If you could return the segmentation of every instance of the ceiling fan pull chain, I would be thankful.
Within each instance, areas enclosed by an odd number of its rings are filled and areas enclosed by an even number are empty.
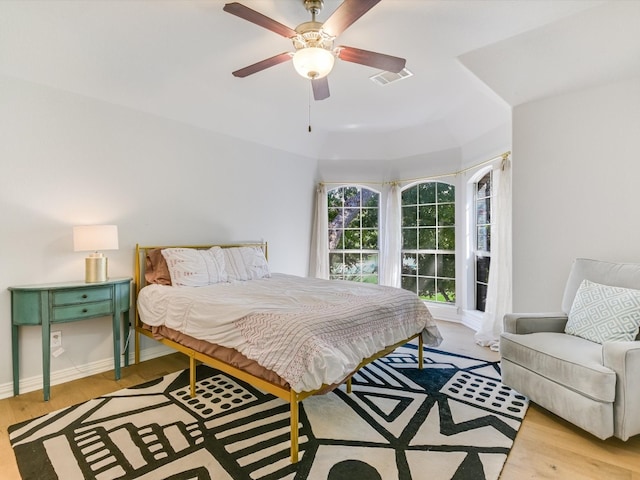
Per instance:
[[[308,132],[310,133],[312,132],[311,119],[311,101],[312,85],[310,80],[309,84],[308,103]]]

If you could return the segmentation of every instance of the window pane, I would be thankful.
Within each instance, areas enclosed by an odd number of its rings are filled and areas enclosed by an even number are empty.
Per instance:
[[[453,227],[438,228],[438,250],[455,250],[455,228]]]
[[[371,275],[375,274],[377,277],[378,269],[378,254],[371,254],[367,255],[363,255],[362,270],[363,274],[367,274]]]
[[[488,283],[489,270],[490,262],[490,257],[476,257],[476,281],[483,283]]]
[[[480,283],[476,283],[476,310],[484,312],[486,307],[486,303],[487,287],[486,285]]]
[[[476,201],[476,224],[486,224],[490,223],[490,198],[487,198]]]
[[[378,250],[378,230],[362,230],[362,249],[367,250]]]
[[[401,195],[402,197],[402,205],[414,205],[418,203],[418,187],[414,186],[403,191]]]
[[[417,278],[415,277],[403,276],[402,278],[401,285],[403,289],[411,291],[415,293],[417,293]]]
[[[443,205],[438,205],[438,225],[443,226],[451,226],[455,225],[455,204],[445,204]]]
[[[442,255],[438,255],[438,277],[455,278],[455,255],[451,254],[446,254]]]
[[[438,199],[438,203],[455,202],[455,187],[452,185],[444,183],[437,183],[438,193],[437,197]]]
[[[378,228],[378,209],[368,208],[362,210],[361,217],[362,228]]]
[[[361,257],[359,253],[355,254],[344,254],[345,260],[345,264],[349,270],[350,273],[361,273]]]
[[[436,205],[429,205],[427,206],[422,206],[418,207],[418,216],[419,214],[418,224],[421,226],[436,226]]]
[[[418,254],[418,274],[421,276],[435,276],[436,274],[435,254]]]
[[[484,226],[477,226],[477,250],[486,252],[490,252],[490,228],[489,224]]]
[[[342,207],[343,205],[343,197],[340,189],[336,189],[328,192],[328,208]]]
[[[403,249],[413,250],[417,248],[417,234],[418,230],[414,228],[403,228],[402,232],[403,234]]]
[[[432,278],[424,278],[420,277],[418,284],[418,294],[422,299],[426,300],[437,301],[435,285],[436,280]]]
[[[344,208],[344,228],[360,228],[360,208]]]
[[[417,275],[417,265],[416,254],[403,253],[402,258],[402,275]]]
[[[344,249],[344,230],[340,229],[329,229],[329,250]]]
[[[437,279],[438,287],[439,300],[449,303],[455,303],[456,296],[455,291],[455,280],[445,280]]]
[[[420,204],[432,204],[436,202],[436,183],[432,182],[426,182],[428,183],[423,183],[419,185],[419,194],[418,198]]]
[[[419,240],[419,248],[425,250],[436,250],[436,228],[424,228],[418,230]]]
[[[345,235],[344,246],[345,250],[361,250],[361,241],[360,230],[345,230],[344,237]]]
[[[341,278],[344,271],[344,263],[343,254],[339,253],[330,253],[329,257],[330,273],[330,278]]]
[[[337,217],[339,214],[341,210],[342,209],[336,208],[329,208],[328,211],[328,219],[329,223],[336,221],[337,221]]]
[[[483,176],[477,184],[477,198],[487,197],[491,196],[491,172],[489,172]]]
[[[357,187],[345,187],[343,190],[344,201],[346,205],[360,205],[360,189]]]
[[[368,208],[373,208],[377,210],[379,206],[379,194],[370,190],[364,189],[362,193],[363,199],[364,204],[361,206]]]
[[[417,226],[417,207],[413,206],[407,207],[402,207],[402,223],[403,227],[408,227]]]

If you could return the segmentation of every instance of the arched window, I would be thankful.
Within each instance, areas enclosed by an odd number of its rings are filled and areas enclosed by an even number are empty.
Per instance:
[[[379,193],[359,186],[349,185],[327,191],[328,208],[329,266],[331,279],[340,279],[371,283],[378,283],[379,237]]]
[[[412,291],[425,300],[434,302],[455,303],[456,295],[455,224],[455,185],[439,182],[425,182],[406,188],[402,193],[402,288]]]

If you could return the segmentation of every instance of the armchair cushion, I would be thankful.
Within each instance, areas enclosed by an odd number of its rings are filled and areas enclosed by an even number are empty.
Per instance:
[[[593,342],[602,343],[610,341],[633,341],[638,334],[640,323],[640,290],[631,289],[598,284],[585,279],[581,284],[576,294],[570,311],[565,329],[566,333],[584,338]]]
[[[506,333],[502,334],[500,347],[502,357],[553,382],[564,386],[587,397],[600,402],[613,402],[615,398],[616,386],[616,373],[611,369],[603,365],[603,356],[602,345],[585,340],[579,337],[553,332],[542,332],[522,335]],[[535,392],[540,396],[544,397],[546,392]]]

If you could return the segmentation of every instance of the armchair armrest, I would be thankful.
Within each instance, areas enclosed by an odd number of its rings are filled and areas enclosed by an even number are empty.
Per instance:
[[[616,395],[614,403],[614,425],[615,435],[625,441],[630,437],[640,433],[640,403],[638,399],[640,395],[640,358],[640,341],[632,341],[628,342],[604,342],[603,347],[603,365],[615,371],[616,375]]]
[[[503,319],[503,332],[519,334],[526,334],[540,332],[554,332],[563,333],[568,318],[566,314],[561,313],[516,313],[506,314]]]

